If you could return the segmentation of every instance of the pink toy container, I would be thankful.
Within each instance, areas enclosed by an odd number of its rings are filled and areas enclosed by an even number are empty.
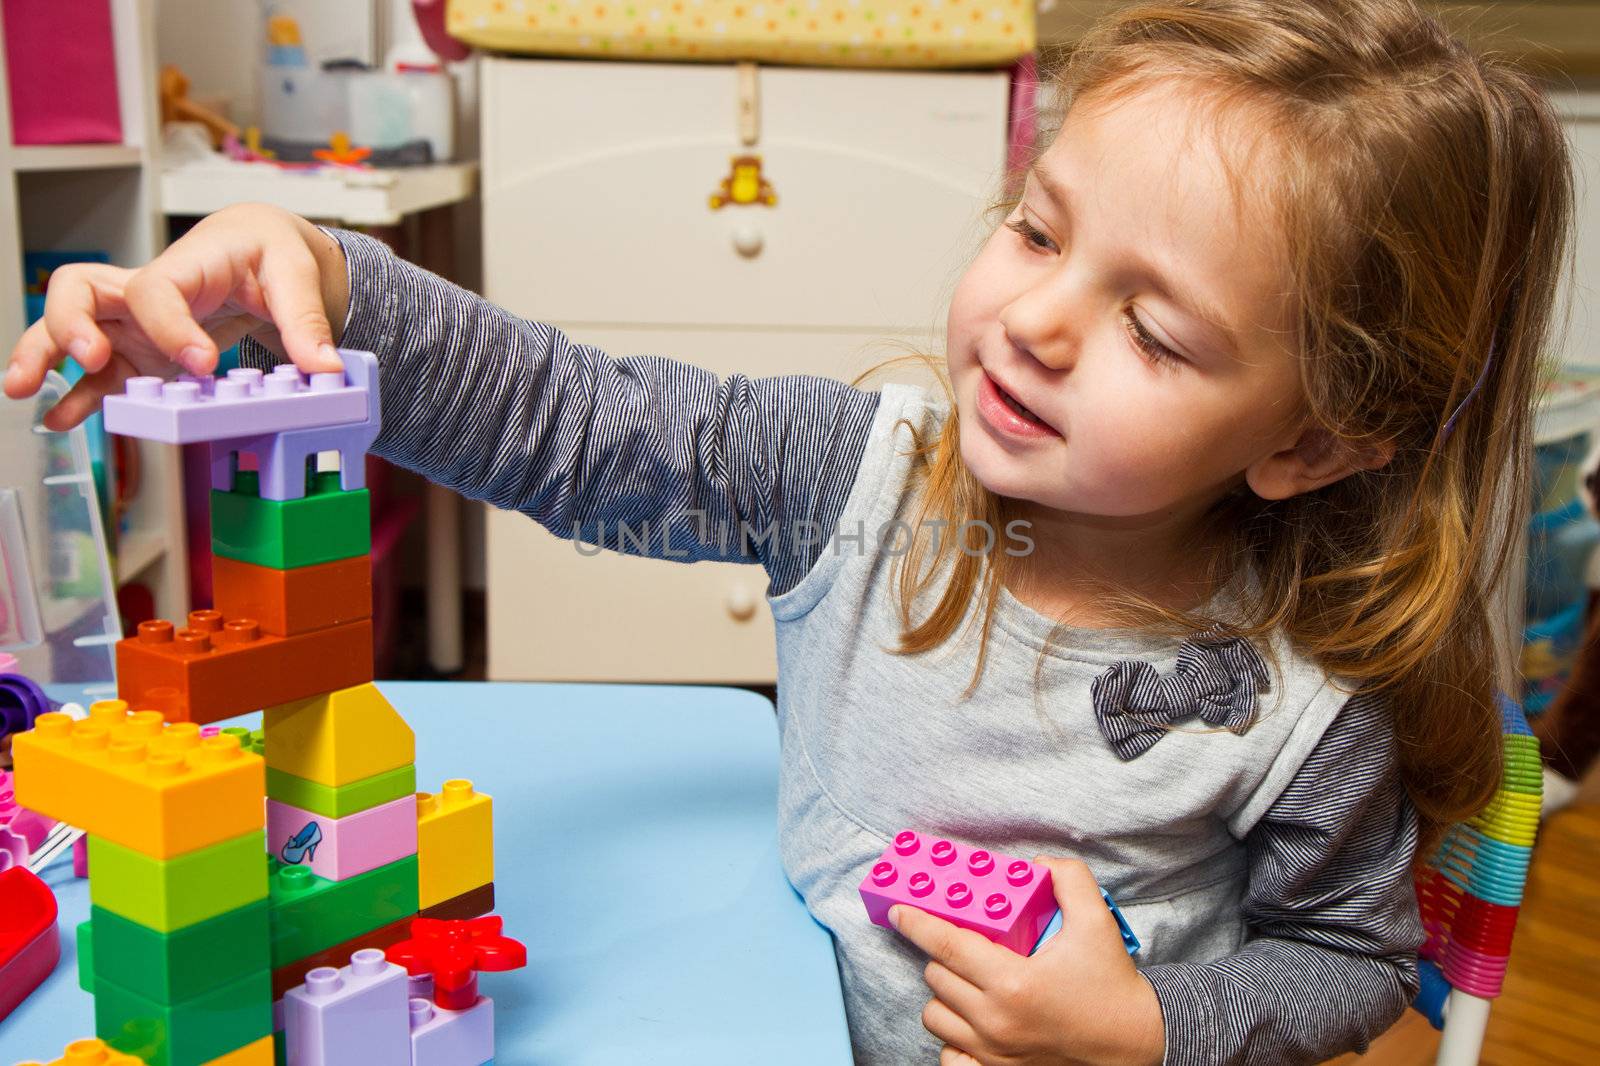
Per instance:
[[[4,0],[0,5],[3,20],[11,111],[12,137],[16,145],[122,143],[123,135],[119,104],[110,0]]]

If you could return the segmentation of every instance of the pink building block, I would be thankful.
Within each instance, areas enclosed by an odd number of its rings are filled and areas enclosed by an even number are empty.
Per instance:
[[[494,1035],[493,1002],[489,997],[480,997],[472,1007],[461,1011],[444,1010],[427,999],[415,998],[409,1002],[410,1019],[411,1066],[482,1066],[494,1058]]]
[[[15,801],[12,777],[9,772],[0,770],[0,870],[15,866],[27,866],[31,856],[43,843],[56,821],[38,813],[19,806]]]
[[[352,955],[350,964],[339,969],[320,967],[309,971],[303,984],[287,991],[282,1000],[286,1051],[288,1066],[341,1066],[359,1062],[402,1064],[411,1061],[406,970],[385,960],[380,949],[361,949]]]
[[[287,865],[305,865],[317,876],[338,882],[418,853],[416,798],[414,794],[340,818],[331,818],[272,799],[267,800],[267,849]]]
[[[1008,855],[964,847],[943,839],[924,837],[913,830],[898,832],[858,887],[872,923],[889,928],[888,911],[893,904],[908,904],[962,927],[970,929],[1019,954],[1028,955],[1057,910],[1049,869]]]
[[[279,365],[270,375],[249,367],[230,370],[225,378],[184,376],[169,382],[157,377],[135,377],[127,380],[124,394],[107,396],[102,407],[108,432],[172,443],[204,442],[360,421],[367,415],[368,389],[347,383],[345,374],[334,372],[304,376],[291,365]]]
[[[27,868],[32,854],[32,850],[26,839],[6,825],[0,825],[0,872],[14,867]]]

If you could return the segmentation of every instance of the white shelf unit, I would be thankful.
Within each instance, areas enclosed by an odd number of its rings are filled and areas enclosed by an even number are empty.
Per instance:
[[[13,146],[2,24],[0,28],[0,354],[7,355],[26,323],[22,261],[24,250],[102,250],[119,266],[148,263],[164,246],[165,224],[160,207],[160,130],[154,33],[156,0],[110,0],[124,144]],[[141,579],[153,590],[157,616],[182,620],[189,606],[181,453],[173,446],[138,440],[140,486],[129,506],[126,529],[115,533],[118,585]]]
[[[162,179],[162,203],[165,214],[172,216],[202,216],[234,204],[250,201],[267,202],[308,218],[331,220],[342,226],[385,226],[398,224],[407,215],[458,202],[473,194],[478,166],[471,161],[392,169],[328,169],[311,172],[288,171],[267,166],[214,168],[188,167],[166,171]]]

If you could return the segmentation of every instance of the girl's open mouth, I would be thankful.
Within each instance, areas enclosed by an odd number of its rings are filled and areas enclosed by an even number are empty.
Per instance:
[[[978,386],[977,404],[980,414],[994,429],[1007,435],[1023,437],[1060,437],[1059,433],[999,386],[985,371]]]

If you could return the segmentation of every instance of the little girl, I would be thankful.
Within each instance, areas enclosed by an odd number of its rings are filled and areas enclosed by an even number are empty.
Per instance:
[[[873,392],[814,377],[724,378],[663,357],[615,358],[511,314],[396,258],[375,241],[251,205],[215,214],[143,269],[64,267],[50,286],[46,316],[18,342],[4,387],[23,397],[69,352],[90,372],[50,417],[53,427],[77,422],[132,373],[206,372],[235,338],[257,364],[285,355],[307,371],[337,368],[334,342],[380,355],[385,457],[587,543],[765,566],[778,630],[781,854],[789,877],[834,939],[858,1062],[1310,1063],[1365,1044],[1397,1018],[1414,992],[1420,928],[1410,870],[1418,844],[1486,801],[1498,778],[1492,589],[1524,489],[1530,407],[1570,221],[1570,179],[1562,132],[1533,80],[1465,48],[1407,0],[1189,0],[1122,10],[1087,36],[1058,80],[1065,118],[955,292],[947,323],[947,396],[893,384]],[[1066,925],[1038,954],[1024,958],[912,908],[895,910],[900,936],[869,924],[855,886],[893,833],[907,827],[1050,862]],[[1116,897],[1145,949],[1128,959],[1095,883]]]

